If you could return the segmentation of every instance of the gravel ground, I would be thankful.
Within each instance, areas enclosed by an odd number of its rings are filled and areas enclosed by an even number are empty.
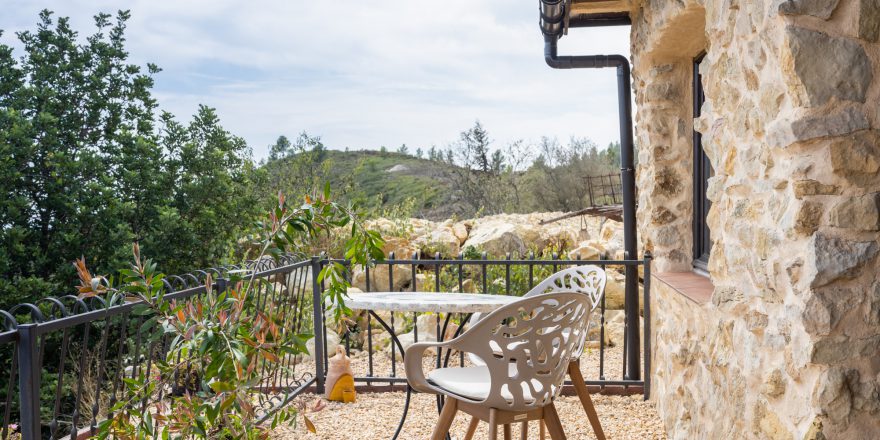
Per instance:
[[[610,380],[620,380],[623,375],[623,353],[622,346],[605,347],[604,371],[605,379]],[[581,369],[585,380],[597,380],[599,376],[599,352],[598,348],[593,349],[587,348],[581,358]],[[390,377],[392,373],[390,356],[389,352],[376,352],[373,356],[373,376]],[[354,351],[351,356],[352,369],[356,377],[366,377],[369,371],[369,358],[366,351]],[[307,359],[299,362],[296,368],[296,372],[314,371],[314,362]],[[435,357],[425,357],[423,362],[427,372],[434,367]],[[405,377],[403,370],[403,364],[398,360],[396,364],[396,377]],[[449,366],[459,366],[459,356],[454,353],[450,360]],[[465,357],[465,365],[468,365],[467,357]]]
[[[405,394],[401,392],[359,393],[356,403],[348,405],[329,401],[327,408],[320,412],[308,414],[318,429],[318,435],[308,433],[302,425],[295,428],[281,427],[273,431],[272,439],[345,439],[349,440],[366,439],[386,439],[392,436],[402,413]],[[665,439],[664,430],[653,403],[643,401],[641,396],[613,396],[592,395],[608,439]],[[413,393],[412,403],[400,439],[404,440],[429,438],[438,417],[435,396]],[[557,401],[557,408],[569,439],[590,439],[595,437],[576,396],[562,396]],[[622,346],[605,348],[605,377],[610,380],[622,377]],[[592,379],[599,377],[599,349],[588,349],[581,358],[581,368],[585,378]],[[391,376],[390,355],[380,352],[374,354],[374,376]],[[366,352],[353,352],[352,357],[352,367],[356,376],[364,376],[368,371],[369,359]],[[463,437],[470,417],[460,412],[451,431],[454,439]],[[297,371],[309,371],[314,368],[311,361],[306,360],[297,366]],[[423,361],[426,371],[433,369],[435,357],[425,357]],[[484,423],[478,430],[475,439],[487,439],[487,431]],[[530,439],[538,439],[537,424],[530,426]],[[397,362],[397,377],[404,377],[402,363]],[[300,397],[307,402],[313,402],[317,396],[309,394]],[[458,356],[454,356],[451,365],[458,365]],[[514,438],[518,438],[518,427],[514,432]]]
[[[295,427],[279,427],[271,434],[273,439],[295,439],[314,440],[319,439],[378,440],[391,438],[402,412],[405,395],[400,392],[359,394],[356,403],[346,404],[332,402],[322,411],[308,415],[317,427],[317,434],[308,433],[302,423]],[[610,396],[594,395],[593,399],[607,439],[665,439],[664,430],[653,403],[643,401],[641,396]],[[408,416],[400,436],[401,440],[423,440],[429,438],[438,417],[435,396],[426,394],[414,394]],[[576,396],[562,396],[555,402],[568,439],[595,439],[590,425]],[[469,421],[469,415],[459,412],[452,427],[451,434],[453,439],[462,439]],[[487,426],[482,422],[474,439],[487,440]],[[529,439],[538,439],[537,422],[531,422]],[[305,395],[301,397],[310,403],[315,399],[315,395]],[[514,431],[513,439],[518,439],[518,427]]]

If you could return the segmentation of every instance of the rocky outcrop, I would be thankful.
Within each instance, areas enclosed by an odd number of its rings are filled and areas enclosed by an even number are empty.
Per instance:
[[[585,246],[602,249],[602,255],[612,255],[622,247],[622,223],[597,217],[572,218],[544,225],[540,221],[560,216],[564,213],[534,213],[529,214],[502,214],[461,221],[448,220],[440,222],[418,219],[379,219],[368,222],[368,227],[380,231],[386,239],[384,250],[387,256],[393,251],[396,258],[410,258],[417,252],[423,257],[432,257],[439,253],[442,258],[456,257],[468,247],[495,257],[503,257],[509,253],[519,258],[534,252],[537,256],[548,250],[562,254],[581,247],[582,252],[587,253]],[[599,258],[595,252],[589,252],[593,257],[582,255],[583,259]]]
[[[501,221],[495,221],[490,220],[479,222],[471,232],[464,246],[483,250],[490,254],[495,256],[508,254],[525,255],[528,249],[524,240],[518,233],[515,225]]]

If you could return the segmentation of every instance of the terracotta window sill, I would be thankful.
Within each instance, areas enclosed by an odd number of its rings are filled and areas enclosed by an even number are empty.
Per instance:
[[[654,273],[653,277],[662,282],[689,299],[699,304],[704,304],[710,302],[714,287],[709,277],[692,272],[662,272],[660,273]]]

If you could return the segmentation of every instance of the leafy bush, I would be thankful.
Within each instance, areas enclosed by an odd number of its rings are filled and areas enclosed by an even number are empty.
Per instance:
[[[170,339],[170,345],[164,357],[154,362],[159,374],[141,368],[133,378],[124,378],[124,397],[110,409],[110,417],[99,425],[98,438],[203,438],[262,439],[268,437],[268,429],[280,423],[295,423],[297,413],[306,407],[302,404],[284,406],[273,413],[268,427],[261,424],[253,402],[255,388],[267,384],[278,371],[286,368],[283,358],[307,353],[305,341],[313,335],[284,329],[285,308],[270,295],[257,295],[264,281],[255,277],[257,271],[245,271],[233,277],[227,290],[209,289],[184,301],[166,300],[162,274],[155,263],[141,257],[139,246],[135,245],[132,268],[120,270],[121,284],[114,286],[105,277],[93,276],[81,258],[75,264],[80,281],[78,289],[82,297],[103,296],[112,304],[122,301],[138,301],[132,313],[145,319],[140,331],[150,335],[153,342]],[[351,228],[344,257],[354,264],[369,264],[371,258],[381,257],[382,241],[378,234],[365,228],[354,208],[330,201],[328,187],[320,197],[306,199],[304,204],[294,208],[282,196],[262,226],[261,256],[279,256],[337,228]],[[348,285],[343,264],[331,263],[324,266],[317,280],[326,282],[325,301],[336,306],[335,314],[338,318],[351,311],[343,305]],[[307,429],[314,430],[314,426],[302,413]],[[213,286],[209,276],[204,285]],[[141,402],[152,402],[147,408]]]

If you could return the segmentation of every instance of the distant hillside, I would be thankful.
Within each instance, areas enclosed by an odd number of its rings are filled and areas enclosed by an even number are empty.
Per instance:
[[[401,209],[409,211],[400,214],[431,219],[446,218],[461,211],[453,199],[453,190],[444,171],[449,169],[450,165],[395,152],[385,152],[370,150],[348,151],[326,150],[323,161],[325,175],[337,193],[342,192],[348,197],[358,200],[368,209],[381,214],[380,210]],[[295,156],[270,162],[264,166],[271,173],[283,173],[293,169],[293,162],[297,160]]]
[[[444,150],[431,149],[430,156],[440,159],[429,160],[398,152],[368,150],[350,151],[327,150],[318,138],[302,133],[293,144],[282,136],[270,150],[270,157],[277,157],[263,166],[268,181],[262,187],[271,195],[279,190],[289,195],[305,193],[330,181],[336,194],[361,202],[373,217],[443,219],[455,216],[463,218],[502,213],[518,213],[572,211],[585,207],[587,203],[584,178],[588,176],[605,176],[619,171],[619,145],[600,150],[588,140],[573,140],[565,146],[552,139],[545,139],[538,145],[518,143],[503,149],[490,149],[486,133],[477,127],[462,134],[462,141],[452,144]]]

